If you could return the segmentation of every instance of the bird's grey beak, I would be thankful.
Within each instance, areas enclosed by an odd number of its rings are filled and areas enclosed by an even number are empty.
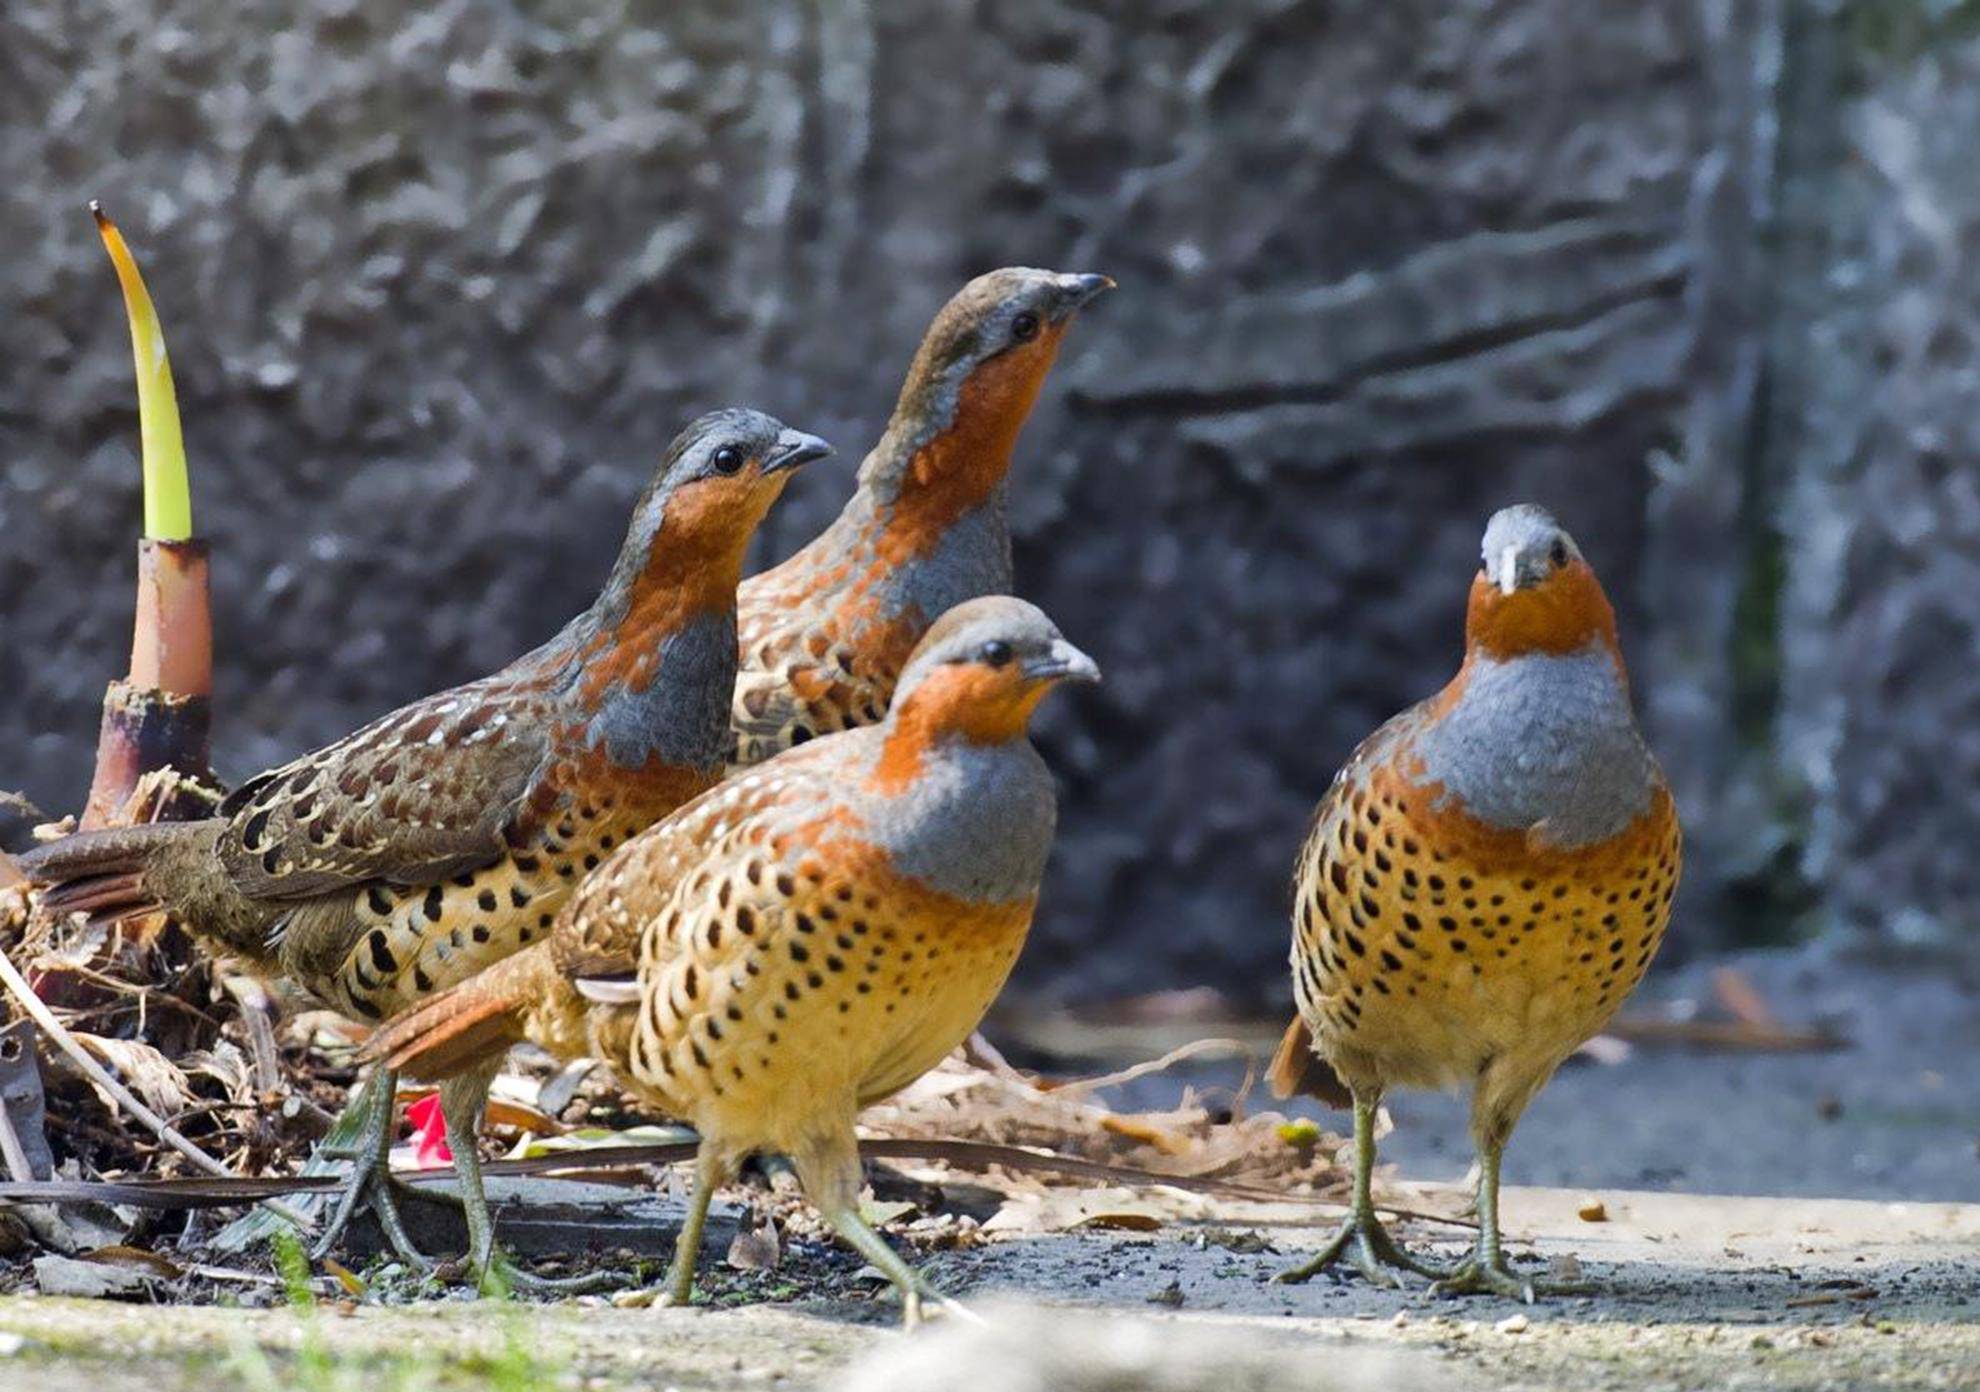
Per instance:
[[[1068,274],[1059,277],[1054,320],[1063,320],[1079,310],[1099,295],[1114,288],[1116,284],[1108,275],[1090,274]]]
[[[833,446],[818,436],[786,428],[780,435],[763,463],[763,473],[770,474],[790,470],[830,456],[835,452]]]
[[[1023,669],[1026,678],[1037,681],[1071,681],[1085,683],[1097,683],[1101,681],[1101,671],[1091,657],[1062,639],[1056,639],[1045,652],[1027,661]]]
[[[1502,593],[1510,596],[1518,587],[1518,547],[1508,546],[1501,551],[1495,579]]]

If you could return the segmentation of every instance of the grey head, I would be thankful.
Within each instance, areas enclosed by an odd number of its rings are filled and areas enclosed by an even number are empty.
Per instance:
[[[1537,585],[1582,556],[1574,540],[1547,509],[1534,504],[1520,504],[1501,509],[1489,519],[1480,549],[1485,577],[1506,594]]]
[[[736,592],[748,540],[796,468],[832,453],[828,443],[755,410],[727,409],[700,416],[676,437],[640,498],[607,585],[589,612],[566,631],[563,649],[587,665],[570,669],[568,690],[585,703],[590,735],[620,765],[637,768],[653,761],[696,769],[717,767],[727,738],[729,706],[736,668]]]
[[[834,453],[831,445],[819,437],[799,431],[758,410],[726,407],[698,416],[673,439],[635,505],[628,531],[599,604],[605,608],[622,605],[637,577],[653,563],[655,542],[666,528],[668,552],[677,553],[683,567],[714,560],[746,542],[795,469]]]
[[[947,611],[926,633],[911,655],[896,686],[894,709],[899,710],[906,698],[926,681],[945,670],[976,667],[1003,678],[980,689],[984,697],[994,690],[1049,686],[1061,681],[1099,682],[1100,670],[1091,658],[1068,642],[1042,610],[1023,600],[1002,594],[969,600]]]
[[[1046,692],[1063,681],[1097,682],[1099,669],[1034,606],[1004,595],[968,601],[945,614],[922,640],[905,671],[888,718],[873,737],[889,753],[904,752],[904,771],[870,810],[868,824],[898,870],[948,895],[980,902],[1007,902],[1036,895],[1057,820],[1052,776],[1025,734],[1028,718]]]
[[[1080,309],[1115,284],[1105,275],[1013,267],[980,274],[962,287],[934,317],[912,361],[885,436],[862,471],[863,477],[909,455],[952,423],[964,384],[986,363],[1009,356],[1034,356],[1041,380],[1055,356],[1059,339]]]
[[[1489,520],[1482,544],[1482,579],[1489,585],[1482,608],[1474,605],[1474,623],[1503,626],[1507,612],[1518,608],[1529,620],[1511,631],[1519,643],[1474,643],[1455,696],[1434,718],[1425,718],[1415,745],[1424,783],[1441,786],[1444,799],[1496,829],[1527,831],[1542,827],[1548,843],[1568,849],[1599,843],[1621,832],[1649,808],[1661,776],[1636,724],[1621,658],[1614,646],[1612,614],[1573,540],[1547,510],[1530,504],[1502,509]],[[1534,642],[1535,634],[1558,641]]]

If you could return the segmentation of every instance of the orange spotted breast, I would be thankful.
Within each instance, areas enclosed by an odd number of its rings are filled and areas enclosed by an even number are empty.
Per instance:
[[[1443,693],[1386,723],[1357,751],[1324,797],[1297,863],[1292,961],[1295,995],[1318,1052],[1349,1085],[1375,1092],[1388,1085],[1444,1087],[1468,1082],[1495,1059],[1512,1075],[1540,1079],[1605,1022],[1642,977],[1665,933],[1680,872],[1680,829],[1670,793],[1636,726],[1610,609],[1587,565],[1562,542],[1544,577],[1502,587],[1483,574],[1474,585],[1465,664]]]

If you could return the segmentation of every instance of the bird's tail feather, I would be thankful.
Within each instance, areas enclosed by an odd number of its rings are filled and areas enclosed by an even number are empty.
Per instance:
[[[84,912],[95,922],[111,922],[154,912],[166,907],[147,884],[146,871],[160,851],[181,846],[202,833],[203,823],[163,823],[78,833],[41,846],[17,858],[29,881],[42,889],[41,902],[52,913]]]
[[[1282,1100],[1298,1095],[1310,1096],[1332,1107],[1346,1108],[1352,1105],[1352,1094],[1331,1067],[1314,1052],[1312,1036],[1303,1019],[1295,1017],[1286,1031],[1267,1071],[1267,1076],[1273,1095]]]
[[[527,1018],[532,1007],[554,986],[558,973],[547,942],[503,960],[473,978],[399,1014],[378,1029],[366,1043],[361,1056],[417,1079],[432,1081],[447,1079],[468,1071],[526,1038]]]

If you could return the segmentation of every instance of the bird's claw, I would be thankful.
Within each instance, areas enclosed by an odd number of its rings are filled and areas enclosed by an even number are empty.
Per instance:
[[[1444,1273],[1417,1260],[1395,1243],[1379,1220],[1372,1213],[1351,1215],[1325,1247],[1310,1260],[1273,1276],[1273,1284],[1300,1284],[1345,1258],[1370,1284],[1387,1288],[1405,1288],[1401,1272],[1438,1280]]]
[[[940,1292],[917,1272],[913,1285],[902,1291],[902,1330],[911,1331],[926,1323],[932,1312],[978,1327],[988,1327],[988,1322],[965,1304]]]
[[[1513,1271],[1502,1255],[1486,1262],[1474,1255],[1467,1258],[1449,1273],[1435,1281],[1428,1292],[1433,1296],[1440,1297],[1473,1294],[1494,1294],[1529,1305],[1534,1304],[1538,1295],[1571,1295],[1587,1288],[1581,1283],[1538,1283]]]
[[[618,1288],[623,1284],[623,1277],[611,1272],[594,1272],[579,1276],[557,1278],[538,1276],[519,1269],[506,1255],[498,1255],[480,1271],[476,1283],[478,1294],[485,1298],[503,1299],[518,1293],[542,1296],[570,1296],[595,1293]],[[455,1278],[466,1272],[457,1266],[452,1274]]]

